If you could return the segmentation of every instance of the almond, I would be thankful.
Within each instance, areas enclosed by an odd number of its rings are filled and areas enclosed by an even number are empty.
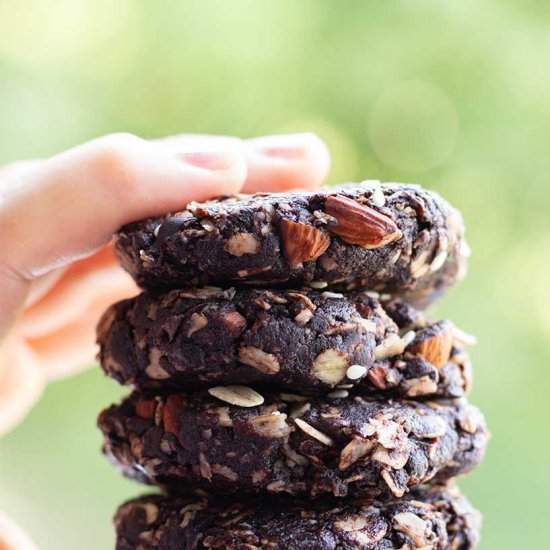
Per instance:
[[[136,413],[139,417],[144,418],[152,418],[155,416],[156,406],[156,400],[141,399],[136,402],[135,407]]]
[[[275,355],[266,352],[256,347],[252,346],[242,345],[239,351],[239,362],[253,367],[265,374],[274,374],[280,371],[280,365]]]
[[[415,546],[419,548],[426,547],[427,543],[426,536],[430,526],[428,522],[422,519],[418,516],[410,512],[402,512],[395,515],[393,519],[393,527],[398,531],[404,534],[413,541]]]
[[[333,446],[334,442],[331,437],[318,430],[313,426],[299,418],[295,418],[294,422],[303,432],[327,446]]]
[[[287,415],[283,413],[284,414],[264,414],[253,417],[248,420],[249,423],[257,433],[269,438],[283,438],[290,434],[290,426],[286,423]]]
[[[246,320],[241,314],[236,311],[232,311],[227,313],[220,318],[221,322],[225,325],[234,337],[240,336],[244,330],[246,326]]]
[[[336,226],[328,226],[327,229],[349,244],[357,245],[371,249],[379,248],[401,238],[402,233],[390,218],[367,206],[341,195],[334,195],[327,198],[325,205],[325,212],[337,220]]]
[[[186,406],[186,400],[182,396],[176,395],[170,395],[165,404],[163,414],[163,423],[165,432],[172,433],[180,440],[180,415],[182,411]]]
[[[237,233],[228,239],[224,246],[225,251],[234,256],[239,257],[248,254],[255,254],[259,252],[261,246],[254,236],[248,233]]]
[[[291,267],[295,267],[301,263],[315,259],[322,255],[326,250],[330,243],[330,237],[321,231],[309,225],[294,222],[290,220],[282,219],[279,226],[282,242],[283,252]]]
[[[331,348],[322,352],[316,357],[312,366],[311,365],[311,370],[314,377],[331,386],[338,384],[345,377],[349,364],[349,360],[346,354],[339,350]]]
[[[427,361],[432,364],[438,369],[441,369],[448,361],[451,353],[453,342],[452,332],[449,323],[442,323],[431,326],[419,332],[414,341],[406,349],[415,355],[423,357]]]
[[[343,448],[340,454],[339,469],[344,470],[348,468],[353,464],[366,455],[374,448],[375,444],[372,442],[359,436],[353,436],[352,440]]]

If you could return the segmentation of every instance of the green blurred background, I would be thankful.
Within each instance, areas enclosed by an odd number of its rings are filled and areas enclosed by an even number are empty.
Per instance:
[[[437,307],[464,329],[479,335],[479,345],[472,351],[476,377],[472,400],[484,409],[494,436],[484,465],[460,484],[485,516],[482,549],[544,548],[547,542],[550,443],[549,438],[550,227],[548,223],[550,200],[550,3],[541,1],[451,0],[422,1],[222,0],[181,1],[79,0],[0,0],[0,161],[48,155],[104,133],[127,130],[148,138],[181,132],[236,134],[244,137],[278,132],[314,130],[326,139],[335,157],[330,182],[376,178],[388,181],[415,181],[438,190],[463,211],[473,252],[469,277]],[[98,411],[124,393],[95,369],[52,386],[24,424],[0,442],[0,507],[13,514],[46,550],[100,550],[114,547],[110,516],[118,503],[140,492],[140,488],[124,480],[101,458],[95,420]]]

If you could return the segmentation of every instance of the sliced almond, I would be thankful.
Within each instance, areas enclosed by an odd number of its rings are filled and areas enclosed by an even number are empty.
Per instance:
[[[381,445],[379,445],[372,455],[372,459],[377,461],[387,466],[396,470],[402,469],[405,466],[409,459],[409,454],[408,450],[404,448],[394,449],[387,449]]]
[[[246,326],[246,320],[241,314],[236,311],[232,311],[227,313],[220,317],[220,321],[226,326],[233,336],[237,337],[241,335]]]
[[[196,332],[208,325],[208,319],[204,314],[195,312],[191,316],[189,325],[187,331],[187,337],[189,337]]]
[[[403,380],[400,385],[406,396],[410,397],[414,397],[433,394],[437,391],[437,383],[428,376],[425,375],[418,378]]]
[[[160,361],[164,354],[160,350],[156,348],[151,348],[149,354],[149,358],[150,364],[146,367],[145,372],[149,378],[157,380],[162,380],[170,378],[170,374],[161,366]]]
[[[402,237],[402,233],[390,218],[367,206],[341,195],[334,195],[327,198],[325,205],[325,212],[337,220],[336,226],[327,226],[328,230],[338,236],[347,243],[373,249],[382,247]]]
[[[280,365],[278,360],[275,355],[266,352],[253,346],[241,346],[239,353],[239,361],[242,363],[253,367],[265,374],[274,374],[280,371]]]
[[[402,512],[395,515],[393,519],[393,525],[396,530],[401,532],[412,539],[417,548],[425,547],[427,542],[426,537],[430,526],[428,522],[422,519],[416,515],[410,512]]]
[[[305,308],[299,312],[294,318],[294,321],[298,324],[302,326],[306,324],[310,321],[314,314],[310,309]]]
[[[248,233],[237,233],[228,239],[224,246],[224,250],[230,254],[237,257],[247,254],[255,254],[259,252],[261,246],[258,240],[252,235]]]
[[[395,497],[400,498],[405,494],[406,488],[397,484],[390,471],[385,469],[381,471],[381,476],[384,480],[391,492]]]
[[[306,422],[299,418],[295,418],[294,421],[299,428],[305,433],[327,446],[334,446],[334,441],[330,437],[317,429]]]
[[[375,360],[380,360],[397,355],[403,353],[405,346],[403,341],[398,334],[392,333],[375,348]]]
[[[340,456],[339,469],[344,470],[369,453],[375,446],[373,442],[355,435],[350,442],[342,449]]]
[[[275,414],[271,413],[257,416],[249,419],[248,421],[257,433],[269,438],[283,438],[290,434],[290,427],[286,422],[287,418],[287,414]]]
[[[211,469],[212,473],[222,476],[231,481],[235,482],[238,478],[237,473],[230,468],[226,466],[218,464],[212,464]]]
[[[264,398],[258,393],[249,387],[241,385],[231,385],[227,386],[219,386],[208,389],[209,394],[219,399],[232,405],[243,407],[253,407],[258,406],[264,403]]]
[[[317,356],[312,366],[312,372],[316,378],[332,386],[337,384],[345,378],[347,370],[349,366],[349,358],[342,352],[335,349],[328,349]]]
[[[330,244],[330,237],[326,234],[312,226],[294,222],[290,220],[282,219],[279,225],[283,248],[283,252],[291,267],[295,267],[301,263],[315,259],[322,255],[326,250]]]
[[[212,479],[212,472],[211,467],[205,456],[201,451],[199,454],[199,468],[201,476],[209,481],[213,480]]]
[[[145,522],[148,526],[152,524],[158,519],[159,513],[159,508],[155,504],[151,503],[144,503],[139,506],[143,510],[145,517]]]

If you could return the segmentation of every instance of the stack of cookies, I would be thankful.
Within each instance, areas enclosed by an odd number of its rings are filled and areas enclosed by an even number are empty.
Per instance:
[[[98,424],[105,437],[104,452],[127,477],[163,488],[164,495],[148,495],[122,505],[115,517],[118,550],[257,549],[474,549],[479,538],[479,517],[453,483],[454,477],[469,472],[481,461],[489,437],[481,413],[464,399],[471,385],[470,363],[464,348],[473,340],[449,321],[429,319],[422,310],[463,276],[468,253],[460,214],[436,194],[414,185],[382,184],[374,181],[305,193],[242,195],[189,204],[186,211],[125,226],[115,238],[120,261],[145,291],[138,297],[117,303],[106,312],[98,328],[101,364],[107,375],[135,389],[129,397],[101,413]]]

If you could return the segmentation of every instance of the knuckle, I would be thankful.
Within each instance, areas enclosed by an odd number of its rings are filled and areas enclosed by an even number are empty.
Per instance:
[[[93,163],[100,177],[105,180],[120,179],[125,177],[132,168],[133,161],[139,148],[143,146],[144,140],[131,134],[123,133],[116,133],[102,137],[95,141],[92,155]]]

